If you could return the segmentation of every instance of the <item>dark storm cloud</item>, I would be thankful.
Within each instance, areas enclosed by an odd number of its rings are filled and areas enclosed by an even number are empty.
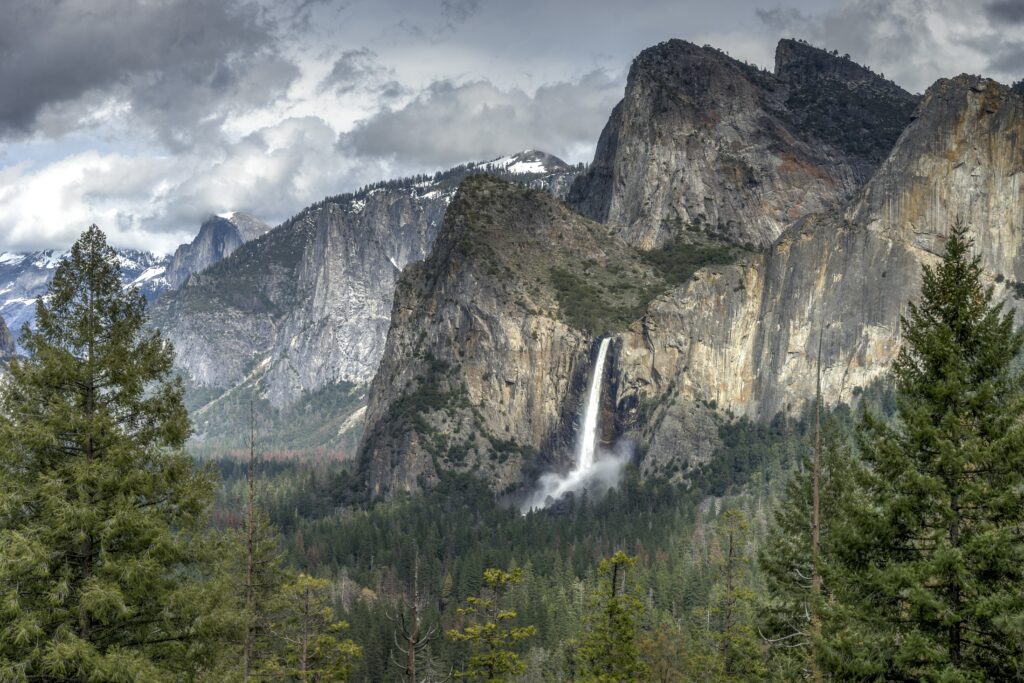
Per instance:
[[[985,5],[985,10],[990,19],[996,22],[1004,22],[1012,24],[1019,24],[1024,23],[1024,0],[996,0]]]
[[[594,71],[577,80],[541,86],[532,96],[517,88],[503,89],[485,80],[457,84],[450,81],[439,81],[432,84],[405,106],[396,110],[385,110],[359,124],[349,133],[343,136],[340,144],[347,152],[366,157],[398,159],[413,166],[442,167],[469,160],[481,160],[532,147],[560,155],[568,155],[578,146],[591,146],[613,106],[622,96],[623,82],[601,71]]]
[[[125,2],[121,0],[70,0],[66,2],[39,2],[35,0],[7,0],[0,23],[0,93],[0,133],[8,136],[31,133],[40,120],[48,117],[49,126],[73,122],[88,114],[90,106],[106,98],[128,104],[134,114],[151,121],[168,141],[186,143],[199,119],[221,117],[226,109],[245,108],[279,95],[297,74],[296,68],[278,55],[265,13],[256,4],[205,0],[166,0],[162,2]]]

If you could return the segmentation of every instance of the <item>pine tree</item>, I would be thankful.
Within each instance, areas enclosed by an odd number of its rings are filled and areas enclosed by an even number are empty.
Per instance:
[[[458,609],[459,615],[472,619],[476,622],[459,629],[451,629],[447,635],[451,640],[467,644],[472,650],[465,667],[456,674],[458,678],[474,681],[502,682],[522,672],[525,667],[516,648],[519,643],[536,634],[536,628],[532,626],[518,626],[514,624],[518,616],[516,610],[501,606],[503,596],[514,586],[522,581],[523,575],[521,568],[508,572],[490,567],[483,572],[484,591],[482,595],[467,598],[467,606]]]
[[[278,595],[270,629],[277,642],[274,655],[262,668],[261,675],[273,679],[296,680],[304,683],[308,681],[346,681],[354,664],[362,655],[362,648],[344,635],[349,624],[334,618],[334,611],[330,603],[329,585],[327,581],[300,573],[294,581],[284,586]]]
[[[897,392],[897,424],[888,425],[867,415],[862,438],[863,456],[870,470],[867,503],[840,528],[836,546],[842,562],[836,580],[842,589],[835,613],[843,627],[833,635],[830,664],[839,677],[934,681],[1024,680],[1024,425],[1021,420],[1024,403],[1020,379],[1011,368],[1024,340],[1013,328],[1012,315],[992,303],[993,291],[982,284],[982,271],[964,225],[957,223],[951,231],[941,264],[924,268],[920,303],[910,305],[902,324],[905,343],[893,366]]]
[[[172,374],[173,349],[158,333],[145,329],[145,301],[137,290],[122,288],[116,255],[95,225],[84,233],[58,268],[46,295],[36,302],[36,329],[23,328],[20,340],[28,356],[12,360],[0,402],[0,680],[165,680],[199,669],[218,649],[218,617],[224,607],[208,581],[211,565],[203,553],[206,523],[214,488],[211,478],[197,471],[182,449],[190,429],[180,382]]]
[[[577,653],[579,680],[595,683],[629,683],[647,680],[650,671],[640,652],[640,621],[645,610],[641,601],[627,589],[627,570],[636,565],[637,559],[619,551],[612,556],[601,561],[598,568],[598,587],[585,619],[586,630]]]
[[[761,608],[761,635],[769,643],[773,672],[784,680],[812,679],[820,644],[813,620],[822,616],[824,602],[829,599],[830,585],[824,582],[818,593],[814,588],[815,565],[812,534],[813,502],[813,468],[809,456],[787,485],[758,558],[768,589]],[[822,431],[820,473],[820,564],[832,556],[832,528],[855,503],[858,495],[857,463],[836,422],[828,417]],[[819,566],[818,576],[825,567]]]
[[[710,640],[718,661],[711,679],[725,681],[758,680],[763,678],[762,650],[754,625],[754,593],[751,586],[752,559],[748,549],[750,539],[749,520],[741,510],[735,508],[724,511],[716,523],[716,534],[720,552],[712,560],[718,579],[711,592],[711,602],[709,609]]]

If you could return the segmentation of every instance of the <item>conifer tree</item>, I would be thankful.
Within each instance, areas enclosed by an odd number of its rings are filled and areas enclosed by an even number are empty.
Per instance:
[[[869,467],[867,503],[837,531],[841,563],[834,582],[842,588],[835,615],[841,626],[831,640],[830,665],[840,678],[936,681],[1024,680],[1024,435],[1022,383],[1012,367],[1024,340],[1013,328],[1013,316],[992,302],[993,290],[983,285],[981,268],[964,225],[958,222],[951,230],[942,261],[936,267],[924,267],[920,303],[911,304],[902,323],[904,345],[893,366],[897,392],[897,422],[894,426],[866,416],[862,442],[863,457]]]
[[[277,642],[275,656],[263,666],[261,673],[264,678],[305,681],[346,681],[354,664],[362,655],[362,648],[344,635],[349,624],[334,618],[334,611],[330,603],[329,585],[326,580],[300,574],[293,581],[283,587],[275,599],[277,605],[270,628]]]
[[[471,618],[476,622],[459,629],[451,629],[447,635],[453,641],[468,644],[471,654],[464,668],[456,674],[458,678],[473,681],[503,682],[522,672],[525,667],[516,648],[519,643],[536,634],[536,627],[514,625],[518,615],[516,610],[502,606],[502,598],[509,589],[522,581],[523,572],[518,568],[508,572],[490,567],[483,572],[484,589],[482,595],[468,597],[466,606],[458,610],[459,615]]]
[[[20,340],[28,355],[12,361],[0,401],[0,680],[168,680],[202,668],[217,650],[219,615],[225,607],[207,581],[211,570],[201,544],[214,489],[211,477],[197,471],[182,449],[190,429],[180,382],[172,374],[173,349],[158,332],[145,329],[145,301],[135,288],[122,288],[116,255],[94,225],[83,234],[57,269],[46,295],[36,302],[36,328],[23,327]]]
[[[749,520],[741,510],[735,508],[723,511],[716,524],[719,553],[711,560],[719,578],[711,592],[711,603],[709,608],[710,640],[717,658],[709,671],[711,680],[731,681],[763,679],[762,649],[754,625],[754,593],[751,587],[752,558],[748,549],[750,539]]]
[[[769,644],[773,672],[783,680],[812,680],[820,644],[814,626],[814,618],[823,614],[823,603],[828,600],[830,586],[825,582],[818,593],[813,584],[815,572],[812,532],[813,502],[813,471],[809,457],[805,458],[800,469],[788,483],[758,557],[760,567],[766,580],[767,594],[761,606],[761,635]],[[857,464],[835,421],[827,417],[822,431],[820,473],[820,534],[821,546],[819,562],[824,563],[831,556],[832,528],[855,503],[858,495]],[[818,575],[822,575],[824,567],[819,565]]]
[[[586,618],[586,630],[577,653],[579,680],[595,683],[627,683],[647,680],[650,673],[647,663],[641,658],[640,643],[640,621],[645,609],[639,599],[628,590],[627,570],[636,565],[637,559],[619,551],[612,556],[601,561],[598,570],[598,587]]]

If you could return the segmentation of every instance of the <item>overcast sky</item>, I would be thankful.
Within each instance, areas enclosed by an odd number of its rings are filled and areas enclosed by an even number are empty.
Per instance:
[[[282,0],[0,0],[0,250],[65,247],[90,223],[96,222],[117,245],[165,251],[191,238],[206,214],[244,209],[274,225],[311,202],[384,178],[445,168],[464,161],[488,159],[525,148],[540,148],[572,162],[588,161],[608,113],[621,96],[630,60],[642,49],[672,37],[713,44],[738,57],[770,68],[777,39],[793,36],[845,53],[918,93],[938,78],[968,71],[1010,82],[1024,77],[1024,0],[713,0]]]

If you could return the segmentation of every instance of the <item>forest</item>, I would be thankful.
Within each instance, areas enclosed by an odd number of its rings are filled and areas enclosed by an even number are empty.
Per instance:
[[[707,464],[685,480],[643,479],[633,465],[615,490],[567,497],[550,508],[523,514],[496,499],[486,484],[468,474],[448,474],[430,491],[378,501],[353,500],[354,473],[337,458],[264,458],[273,441],[252,405],[245,450],[232,458],[198,461],[186,449],[190,423],[170,344],[146,324],[145,299],[120,284],[114,253],[95,226],[81,235],[36,307],[36,328],[20,332],[25,355],[11,359],[0,393],[0,680],[5,681],[721,681],[1022,681],[1024,672],[1024,396],[1018,364],[1024,338],[987,286],[964,225],[953,225],[942,260],[923,269],[920,300],[909,302],[902,325],[904,344],[886,380],[861,391],[855,406],[837,405],[821,394],[797,416],[758,422],[720,418],[720,447]]]

